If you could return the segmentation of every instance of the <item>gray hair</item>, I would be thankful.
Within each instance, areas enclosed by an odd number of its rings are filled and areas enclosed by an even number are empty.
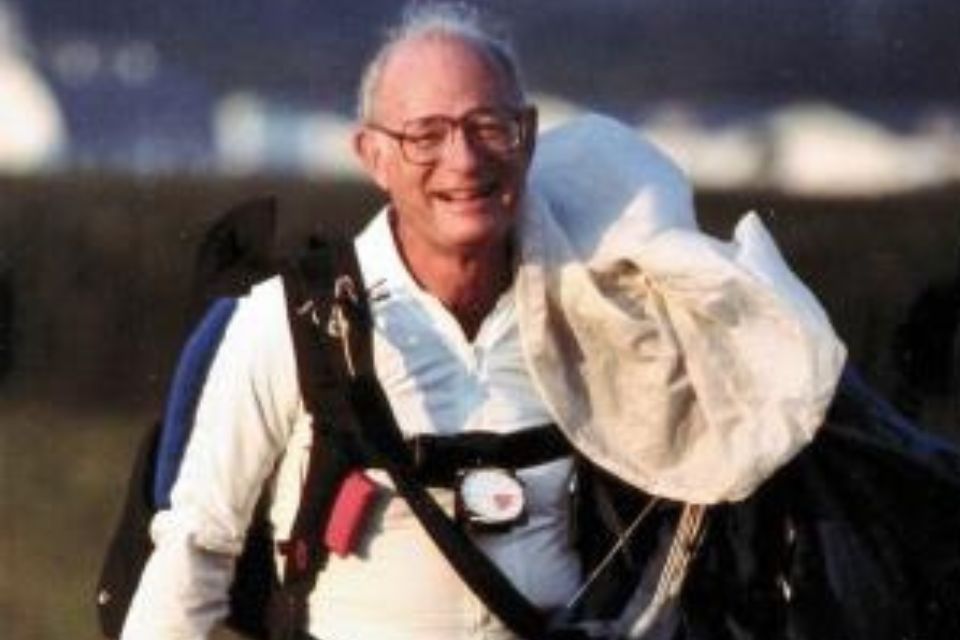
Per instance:
[[[427,37],[447,37],[457,39],[476,47],[478,51],[488,55],[501,70],[508,85],[516,94],[516,98],[522,101],[524,93],[521,73],[512,48],[506,39],[494,34],[493,29],[482,22],[479,10],[461,2],[411,3],[405,9],[399,25],[387,31],[384,40],[366,66],[362,75],[358,93],[357,116],[361,123],[372,117],[376,95],[386,63],[399,45],[412,40]]]

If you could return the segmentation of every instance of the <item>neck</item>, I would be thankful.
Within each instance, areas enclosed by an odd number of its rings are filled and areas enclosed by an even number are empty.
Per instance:
[[[398,237],[400,252],[409,270],[420,286],[438,299],[456,318],[468,339],[473,339],[484,319],[492,310],[501,294],[509,287],[512,274],[510,242],[503,241],[491,246],[468,251],[443,253],[417,250],[405,244],[402,238]]]

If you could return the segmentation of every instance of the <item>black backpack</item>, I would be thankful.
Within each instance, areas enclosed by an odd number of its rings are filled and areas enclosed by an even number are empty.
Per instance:
[[[355,268],[351,242],[312,240],[303,254],[290,261],[275,260],[270,247],[276,219],[276,201],[271,197],[245,202],[225,213],[207,233],[197,258],[191,303],[194,310],[207,308],[186,343],[173,376],[163,416],[149,427],[136,455],[121,513],[103,562],[97,588],[96,602],[101,632],[108,638],[118,637],[152,546],[148,527],[155,513],[166,506],[192,426],[192,414],[223,333],[236,305],[236,297],[245,294],[253,285],[277,273],[284,278],[290,313],[294,314],[308,296],[319,306],[328,301],[337,269]],[[316,535],[303,535],[304,540],[288,540],[286,548],[297,549],[295,560],[287,563],[288,578],[284,585],[278,584],[274,556],[275,540],[262,505],[255,511],[230,591],[230,613],[225,625],[245,636],[258,639],[274,637],[301,624],[304,600],[326,554]],[[343,476],[357,463],[343,454],[336,461],[316,452],[327,448],[312,448],[311,466],[323,471],[306,486],[298,518],[300,529],[314,531],[323,524]],[[319,395],[334,393],[335,371],[304,371]],[[299,364],[303,331],[293,331]],[[339,437],[336,429],[327,429],[322,438],[328,441]],[[333,447],[339,451],[350,451],[347,444]]]

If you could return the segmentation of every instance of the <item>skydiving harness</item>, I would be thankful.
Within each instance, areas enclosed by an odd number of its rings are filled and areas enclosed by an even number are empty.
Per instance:
[[[690,504],[679,509],[673,535],[658,544],[642,569],[636,566],[637,586],[623,603],[621,615],[605,620],[584,620],[581,606],[590,590],[618,554],[629,555],[629,546],[640,525],[664,505],[653,497],[625,524],[599,482],[594,482],[593,497],[606,512],[606,523],[619,531],[608,551],[595,565],[584,584],[564,608],[549,615],[532,604],[475,544],[467,532],[507,530],[525,517],[522,486],[512,470],[542,464],[574,453],[555,424],[508,434],[472,433],[450,436],[423,435],[405,440],[376,376],[373,363],[370,309],[352,246],[332,245],[333,291],[315,290],[316,283],[331,282],[305,265],[286,278],[289,309],[302,392],[324,452],[312,451],[300,508],[288,543],[282,591],[292,597],[288,605],[303,609],[328,550],[347,549],[353,544],[330,529],[360,510],[342,505],[345,494],[370,492],[350,489],[362,483],[357,469],[376,467],[385,470],[428,534],[468,586],[509,629],[526,639],[651,638],[672,628],[667,610],[676,602],[683,579],[703,532],[704,509]],[[426,488],[431,486],[456,489],[456,520],[450,519]],[[309,496],[310,487],[340,487],[339,496],[318,501]],[[327,550],[315,543],[326,519]],[[340,483],[316,480],[318,476],[333,474],[346,479]],[[329,504],[326,510],[309,506]],[[337,515],[342,507],[349,515]]]

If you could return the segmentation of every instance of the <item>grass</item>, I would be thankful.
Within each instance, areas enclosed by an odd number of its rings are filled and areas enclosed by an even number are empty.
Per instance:
[[[101,639],[96,620],[95,594],[100,565],[122,504],[133,457],[150,416],[132,411],[74,409],[58,406],[48,400],[0,397],[0,518],[4,524],[0,529],[0,638],[22,640]],[[212,640],[239,640],[237,635],[218,629]]]
[[[5,525],[0,532],[0,556],[4,568],[0,575],[0,636],[20,640],[44,640],[100,637],[95,626],[94,588],[100,560],[122,497],[122,490],[142,421],[132,415],[115,415],[85,411],[70,411],[51,402],[4,399],[0,403],[0,482],[0,514]]]

